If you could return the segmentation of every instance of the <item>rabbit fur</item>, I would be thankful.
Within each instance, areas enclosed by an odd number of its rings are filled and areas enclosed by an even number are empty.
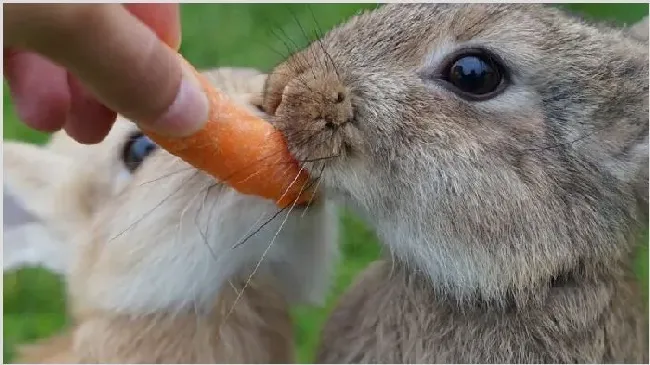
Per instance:
[[[108,137],[100,144],[89,146],[76,143],[63,132],[56,132],[45,147],[7,140],[4,144],[5,190],[38,219],[14,230],[4,243],[5,272],[28,266],[39,265],[62,275],[68,290],[71,324],[63,332],[20,350],[18,361],[30,363],[283,363],[293,362],[293,332],[288,310],[290,303],[319,304],[323,299],[328,285],[330,270],[337,257],[336,247],[338,216],[334,205],[326,201],[318,202],[307,208],[281,214],[245,242],[240,241],[278,211],[272,202],[238,193],[158,148],[131,174],[120,158],[125,141],[138,129],[134,124],[120,117]],[[249,99],[259,97],[265,76],[254,69],[224,67],[203,72],[215,85],[243,105],[250,106]],[[247,282],[256,266],[256,274]]]
[[[327,363],[501,363],[648,362],[648,311],[631,269],[639,231],[647,223],[648,161],[648,61],[647,20],[632,28],[618,29],[588,23],[549,6],[525,4],[388,4],[350,19],[277,66],[267,79],[260,105],[284,134],[292,151],[312,174],[321,174],[321,189],[332,198],[350,207],[375,228],[387,256],[367,269],[339,301],[323,329],[317,361]],[[507,71],[503,90],[492,97],[478,100],[454,91],[439,75],[454,56],[479,49]]]

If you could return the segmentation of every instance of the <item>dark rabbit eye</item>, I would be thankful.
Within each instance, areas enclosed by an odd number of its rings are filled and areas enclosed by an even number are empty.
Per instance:
[[[452,90],[464,97],[473,100],[484,100],[494,96],[501,91],[504,84],[504,75],[503,68],[491,57],[487,54],[480,51],[470,51],[457,55],[452,59],[442,71],[441,76],[444,81],[448,83]]]
[[[156,144],[146,136],[138,132],[130,137],[124,146],[122,156],[123,161],[128,170],[132,172],[136,170],[146,158],[149,155],[157,148]]]

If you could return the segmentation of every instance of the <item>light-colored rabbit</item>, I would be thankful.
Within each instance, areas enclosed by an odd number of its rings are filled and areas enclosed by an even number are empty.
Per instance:
[[[44,147],[15,142],[4,142],[5,189],[38,220],[13,230],[4,243],[5,270],[39,263],[63,275],[67,284],[72,325],[61,334],[24,348],[18,361],[33,363],[285,363],[293,361],[293,336],[287,305],[294,303],[320,303],[328,286],[329,271],[337,254],[336,247],[338,216],[334,206],[326,201],[317,202],[308,208],[285,210],[265,225],[278,212],[273,202],[235,192],[155,146],[128,121],[119,119],[107,138],[98,145],[88,146],[77,144],[61,131]],[[249,98],[259,97],[265,76],[254,70],[222,68],[206,73],[216,86],[247,106]]]
[[[318,361],[328,363],[503,363],[648,362],[648,315],[631,271],[632,258],[639,229],[647,223],[648,157],[648,45],[639,32],[590,25],[551,7],[517,4],[390,4],[351,19],[278,66],[267,80],[262,106],[277,126],[285,132],[293,154],[321,162],[305,166],[313,173],[323,173],[321,187],[331,196],[350,205],[372,225],[394,259],[373,263],[341,299],[324,329]]]

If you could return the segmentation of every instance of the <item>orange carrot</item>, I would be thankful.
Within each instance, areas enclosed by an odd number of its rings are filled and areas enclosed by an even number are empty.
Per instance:
[[[308,174],[291,155],[283,135],[268,122],[254,115],[243,107],[230,100],[228,96],[213,87],[206,78],[190,66],[201,83],[209,99],[210,108],[208,121],[201,130],[187,137],[167,137],[148,130],[143,130],[153,141],[170,153],[182,159],[194,167],[204,171],[242,193],[259,196],[273,200],[282,208],[295,204],[300,205],[310,202],[312,196]]]

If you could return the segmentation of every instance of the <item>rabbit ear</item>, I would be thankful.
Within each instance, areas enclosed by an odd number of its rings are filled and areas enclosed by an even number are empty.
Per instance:
[[[5,142],[3,147],[4,163],[3,233],[3,268],[5,272],[28,266],[42,266],[60,274],[66,269],[62,259],[65,254],[57,236],[47,224],[56,210],[56,187],[63,179],[71,164],[66,158],[38,146],[19,142]]]
[[[64,246],[56,238],[41,222],[34,222],[11,227],[4,230],[3,237],[3,272],[10,272],[25,267],[30,267],[39,266],[47,269],[55,273],[64,274],[67,266],[64,261],[66,256],[62,250]]]
[[[56,197],[55,190],[66,177],[72,166],[71,161],[66,157],[36,145],[18,142],[5,142],[3,147],[4,163],[4,183],[21,206],[26,210],[40,219],[47,220],[54,210]]]
[[[3,271],[7,272],[30,266],[41,266],[61,275],[65,269],[61,250],[63,246],[57,242],[56,236],[36,217],[25,209],[22,205],[8,190],[5,185],[3,196]]]

